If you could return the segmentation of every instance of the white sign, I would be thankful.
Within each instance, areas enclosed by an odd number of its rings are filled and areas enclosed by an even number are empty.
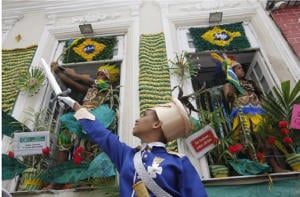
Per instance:
[[[190,136],[185,140],[190,150],[194,157],[198,159],[200,158],[215,147],[218,140],[218,138],[215,133],[214,129],[208,125],[203,128]]]
[[[49,132],[50,131],[37,131],[35,132],[28,132],[14,133],[14,152],[15,156],[23,155],[27,155],[42,154],[42,149],[46,147],[50,147]]]

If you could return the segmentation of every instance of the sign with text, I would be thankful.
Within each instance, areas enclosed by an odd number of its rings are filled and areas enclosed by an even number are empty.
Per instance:
[[[49,135],[49,131],[38,131],[34,132],[28,132],[14,133],[14,154],[17,156],[23,155],[27,155],[42,154],[42,149],[48,146],[49,148],[50,144]]]
[[[185,140],[190,150],[194,156],[194,157],[198,159],[200,158],[209,151],[213,149],[216,145],[216,142],[218,139],[213,128],[208,125],[206,126],[197,132],[190,136]]]

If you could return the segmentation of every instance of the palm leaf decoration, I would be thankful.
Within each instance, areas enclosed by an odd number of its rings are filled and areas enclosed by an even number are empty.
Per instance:
[[[19,74],[18,79],[15,83],[18,90],[23,91],[24,91],[30,95],[34,95],[38,92],[42,85],[45,79],[45,76],[41,68],[33,68],[32,69],[27,71],[27,72]]]
[[[297,82],[292,90],[290,90],[290,81],[285,81],[281,83],[281,89],[274,87],[273,86],[273,90],[274,96],[270,95],[263,97],[263,102],[262,106],[266,114],[272,121],[273,122],[277,124],[278,121],[283,120],[290,120],[291,118],[294,103],[295,104],[299,104],[300,102],[300,81]]]

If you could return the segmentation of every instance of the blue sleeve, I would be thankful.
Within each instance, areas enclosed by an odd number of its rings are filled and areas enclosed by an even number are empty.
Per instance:
[[[79,121],[83,128],[87,133],[87,134],[91,139],[93,142],[97,143],[110,158],[115,165],[119,172],[120,168],[121,170],[122,162],[126,154],[132,149],[127,145],[124,143],[120,142],[119,137],[107,129],[97,120],[81,119]]]
[[[180,182],[179,189],[180,187],[180,193],[182,197],[192,197],[190,196],[197,197],[207,197],[207,194],[202,182],[196,170],[187,157],[183,157],[182,160],[182,164],[183,170],[181,176],[183,176],[179,178]]]

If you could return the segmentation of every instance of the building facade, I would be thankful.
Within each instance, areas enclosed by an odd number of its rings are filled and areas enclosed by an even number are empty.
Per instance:
[[[191,0],[177,1],[76,1],[22,1],[2,1],[2,49],[8,51],[36,46],[30,66],[43,67],[43,60],[49,65],[59,57],[63,50],[65,42],[70,39],[115,36],[117,40],[112,57],[109,62],[118,62],[121,68],[120,79],[118,134],[121,140],[133,147],[140,144],[139,140],[132,136],[132,129],[135,121],[140,116],[140,112],[143,108],[141,94],[144,90],[141,86],[141,67],[144,59],[139,55],[145,46],[141,39],[150,36],[150,43],[155,41],[154,35],[159,35],[165,45],[163,52],[166,56],[163,64],[170,65],[169,60],[172,60],[183,51],[192,57],[192,62],[198,65],[199,69],[205,72],[201,76],[211,76],[209,69],[215,66],[208,49],[199,50],[192,39],[189,28],[205,28],[239,23],[243,27],[245,36],[249,43],[249,47],[223,50],[213,49],[212,50],[231,54],[241,63],[247,66],[247,77],[254,79],[266,94],[270,93],[273,87],[279,87],[282,81],[290,80],[292,87],[300,80],[299,25],[300,13],[298,4],[291,4],[287,7],[281,8],[267,8],[270,1],[257,0],[237,1],[226,0],[218,1],[197,1]],[[53,98],[53,88],[47,79],[36,95],[32,96],[21,92],[17,94],[12,107],[8,109],[13,117],[20,122],[29,117],[24,111],[29,107],[37,111],[48,108]],[[203,157],[199,159],[194,158],[183,140],[178,140],[178,151],[188,155],[196,168],[198,173],[210,188],[213,196],[213,185],[223,185],[226,180],[237,186],[238,180],[250,183],[265,182],[265,177],[260,176],[244,178],[235,177],[219,181],[213,180],[209,170],[208,157]],[[195,90],[192,79],[188,77],[181,80],[174,75],[170,74],[169,83],[170,90],[179,85],[183,88],[183,95],[193,94]],[[92,75],[97,66],[106,62],[101,60],[96,62],[66,64],[66,66],[74,69],[81,73],[88,73]],[[83,34],[78,26],[91,23],[93,33]],[[171,94],[176,97],[179,91],[175,89]],[[13,191],[15,186],[6,186],[8,190]],[[299,181],[299,174],[292,175]],[[221,14],[221,18],[212,18]],[[196,101],[192,101],[192,105],[196,106]],[[191,113],[197,118],[197,113]],[[280,179],[280,175],[273,177]],[[35,195],[48,195],[43,193]],[[207,79],[213,80],[212,76]],[[22,195],[17,193],[13,195]]]

